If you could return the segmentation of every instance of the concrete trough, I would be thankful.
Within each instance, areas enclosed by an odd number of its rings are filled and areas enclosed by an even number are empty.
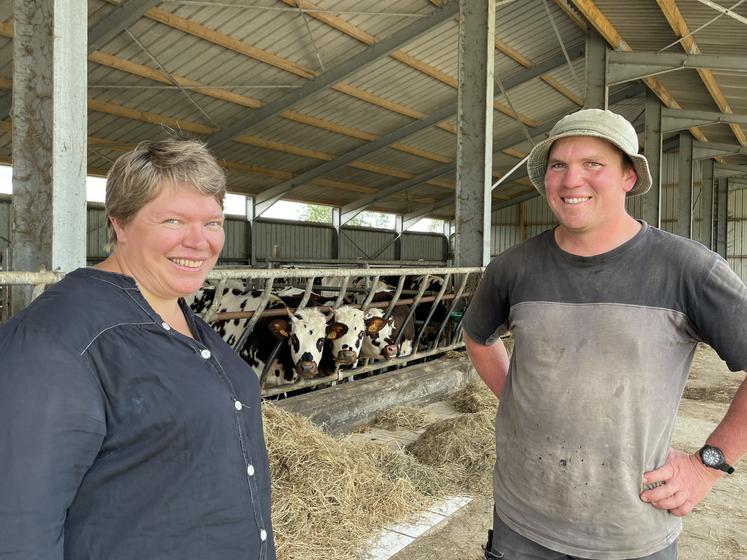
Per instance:
[[[358,426],[372,421],[379,412],[398,405],[423,405],[440,400],[464,387],[471,381],[479,379],[465,354],[457,357],[447,357],[368,378],[338,385],[280,401],[277,405],[288,411],[306,416],[313,422],[332,434],[349,432]]]

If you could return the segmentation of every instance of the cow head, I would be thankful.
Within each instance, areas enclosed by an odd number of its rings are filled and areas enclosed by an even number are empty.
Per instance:
[[[384,313],[382,309],[375,308],[369,310],[366,314],[366,335],[363,341],[361,355],[364,357],[376,359],[390,359],[396,357],[398,353],[398,347],[394,342],[396,335],[396,330],[394,326],[394,321],[391,317],[387,320],[383,319]]]
[[[327,333],[326,316],[315,308],[298,310],[294,313],[288,312],[290,321],[282,318],[272,320],[269,325],[270,331],[279,339],[288,339],[292,361],[299,376],[305,379],[315,377],[318,373],[318,368],[321,358]]]
[[[333,311],[333,322],[327,326],[328,336],[331,340],[332,354],[336,363],[341,366],[355,367],[366,332],[365,313],[358,309],[348,306],[343,306]]]

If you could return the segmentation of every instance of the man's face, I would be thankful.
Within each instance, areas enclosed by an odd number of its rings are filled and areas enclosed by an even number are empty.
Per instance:
[[[625,208],[625,197],[635,184],[637,177],[634,168],[623,168],[623,155],[615,146],[599,138],[583,136],[561,138],[554,143],[549,153],[547,169],[545,176],[546,198],[561,227],[570,234],[602,233],[627,216]]]

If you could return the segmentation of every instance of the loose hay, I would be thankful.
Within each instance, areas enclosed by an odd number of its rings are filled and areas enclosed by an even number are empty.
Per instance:
[[[471,382],[463,389],[453,395],[450,400],[451,403],[457,411],[465,413],[474,413],[484,411],[489,411],[495,414],[499,401],[493,392],[482,382]]]
[[[403,479],[409,481],[420,493],[433,498],[441,498],[455,493],[460,490],[459,481],[453,469],[448,466],[434,466],[426,465],[418,461],[414,456],[403,449],[393,449],[389,447],[373,443],[368,443],[364,446],[375,464],[384,472],[386,477],[392,480],[398,480]]]
[[[419,438],[407,448],[421,463],[435,467],[452,469],[461,491],[475,495],[491,495],[491,476],[495,458],[494,413],[488,410],[447,419],[431,424]]]
[[[379,450],[374,453],[369,445],[354,444],[336,439],[318,429],[306,418],[288,413],[266,402],[263,406],[265,434],[270,461],[273,495],[272,516],[278,560],[353,560],[362,556],[367,540],[388,524],[403,520],[407,515],[425,509],[433,500],[419,492],[418,487],[437,493],[438,485],[431,488],[421,478],[428,477],[407,460],[400,462]],[[395,463],[406,476],[396,476],[390,469]]]
[[[379,413],[372,424],[377,427],[390,430],[405,429],[413,430],[425,427],[432,419],[422,408],[410,406],[395,406]]]

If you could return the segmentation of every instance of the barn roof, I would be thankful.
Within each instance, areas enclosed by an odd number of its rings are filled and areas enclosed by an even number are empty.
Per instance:
[[[454,214],[458,43],[458,2],[454,0],[241,0],[203,1],[89,0],[88,5],[89,39],[88,74],[88,172],[103,175],[116,157],[139,141],[177,132],[205,139],[226,167],[230,191],[272,201],[274,197],[353,208],[365,203],[370,210],[448,218]],[[724,122],[713,115],[734,113],[747,122],[747,63],[734,67],[734,57],[743,57],[747,40],[747,2],[726,13],[711,1],[591,0],[496,1],[494,139],[493,175],[497,180],[530,150],[528,135],[536,142],[556,119],[584,105],[586,26],[593,26],[616,52],[711,55],[711,67],[658,70],[644,81],[669,109],[707,112],[698,124],[686,123],[698,142],[730,145],[730,154],[718,156],[723,164],[747,164],[744,124]],[[12,83],[13,2],[0,2],[0,161],[11,161],[9,108]],[[642,124],[645,98],[636,79],[611,86],[615,109]],[[532,191],[528,179],[519,177],[494,190],[494,202],[503,203]],[[652,72],[625,59],[628,71]]]

